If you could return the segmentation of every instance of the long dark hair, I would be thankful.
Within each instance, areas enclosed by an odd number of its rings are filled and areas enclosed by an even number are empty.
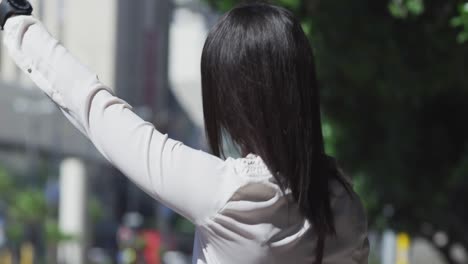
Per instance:
[[[208,141],[215,155],[223,157],[222,138],[224,133],[228,134],[244,153],[252,153],[261,157],[283,190],[289,188],[303,215],[313,224],[318,236],[316,263],[322,263],[326,235],[335,233],[334,219],[330,203],[329,180],[335,178],[346,184],[333,161],[325,153],[321,125],[320,105],[315,70],[313,52],[300,24],[291,12],[283,8],[260,2],[239,5],[225,14],[209,33],[203,50],[201,67],[204,116]]]

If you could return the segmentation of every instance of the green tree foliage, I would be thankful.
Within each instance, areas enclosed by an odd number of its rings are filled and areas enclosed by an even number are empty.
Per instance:
[[[56,208],[48,206],[43,191],[40,190],[40,187],[35,188],[31,187],[25,187],[21,184],[15,181],[13,175],[0,167],[0,202],[5,212],[6,220],[6,232],[9,242],[15,245],[28,240],[27,234],[28,230],[39,229],[44,231],[45,239],[50,243],[55,244],[60,241],[65,240],[72,239],[72,237],[60,232],[55,217]]]
[[[452,26],[457,27],[459,27],[463,30],[459,33],[458,38],[457,38],[460,43],[465,43],[468,39],[468,1],[467,3],[459,4],[458,9],[458,15],[454,17],[451,21]]]
[[[399,0],[392,0],[389,4],[389,10],[392,15],[397,18],[406,18],[409,16],[413,15],[417,16],[422,14],[424,11],[424,4],[423,0],[405,0],[407,1]]]
[[[306,0],[278,0],[272,2],[289,7],[300,19],[310,38],[316,54],[325,120],[324,130],[327,141],[327,149],[335,155],[349,174],[355,178],[355,187],[364,199],[368,210],[370,223],[374,228],[391,227],[416,234],[429,235],[428,226],[448,232],[451,241],[459,241],[468,247],[468,211],[465,204],[468,199],[468,98],[468,47],[461,43],[468,39],[468,6],[462,1],[432,0],[396,0],[380,1],[366,0],[344,1]],[[223,6],[222,11],[231,8],[235,1],[217,1],[212,1],[215,7]]]
[[[21,179],[22,177],[15,177],[12,172],[5,170],[0,165],[0,211],[3,220],[5,220],[6,235],[9,247],[16,250],[23,242],[28,242],[35,237],[43,237],[47,251],[45,256],[47,259],[45,263],[56,263],[54,259],[56,255],[55,248],[59,242],[80,239],[80,237],[73,236],[60,230],[57,219],[58,209],[56,204],[48,204],[46,200],[46,196],[43,190],[45,183],[46,175],[51,172],[44,168],[41,175],[34,175],[43,180],[32,185],[28,182],[32,179]],[[88,214],[92,223],[94,223],[102,218],[102,205],[99,200],[92,196],[88,199]],[[38,255],[44,253],[39,251]]]

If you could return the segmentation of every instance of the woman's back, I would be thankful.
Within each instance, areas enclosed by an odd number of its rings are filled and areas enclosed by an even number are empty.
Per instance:
[[[194,249],[194,263],[272,263],[314,263],[317,238],[314,228],[300,213],[297,204],[293,199],[289,190],[283,194],[275,179],[270,173],[260,157],[253,155],[249,155],[245,158],[239,159],[229,159],[225,162],[232,164],[226,173],[233,173],[228,177],[236,177],[240,179],[238,187],[219,212],[206,221],[204,225],[197,227]],[[348,193],[339,182],[332,182],[331,187],[331,198],[332,208],[335,218],[336,235],[327,237],[325,244],[323,263],[358,264],[367,263],[368,250],[366,217],[359,198],[353,193]]]
[[[68,119],[86,136],[108,160],[151,196],[188,219],[197,226],[194,256],[194,262],[211,264],[300,263],[367,263],[366,218],[359,200],[344,177],[324,151],[320,119],[320,106],[312,51],[300,24],[287,10],[265,4],[253,4],[239,7],[227,14],[209,35],[202,58],[203,101],[208,140],[215,155],[192,149],[156,130],[154,126],[138,117],[130,106],[99,80],[95,74],[77,60],[51,36],[39,21],[33,17],[19,16],[10,18],[5,25],[4,42],[17,65],[57,104]],[[253,153],[242,159],[220,159],[224,133],[228,134],[243,153]]]
[[[248,177],[249,181],[261,181],[252,187],[248,185],[239,190],[245,197],[237,194],[238,201],[228,202],[215,220],[220,220],[231,228],[245,227],[237,231],[254,240],[246,239],[242,245],[253,252],[241,255],[238,251],[233,251],[234,255],[223,260],[255,256],[268,259],[238,261],[237,263],[268,263],[292,260],[296,263],[322,263],[321,259],[330,260],[330,251],[337,250],[337,254],[344,254],[350,262],[351,247],[360,248],[364,242],[366,221],[358,198],[347,200],[350,196],[354,196],[349,183],[339,171],[336,162],[325,154],[321,123],[319,87],[316,77],[313,51],[300,23],[291,12],[283,8],[263,3],[248,3],[237,7],[226,13],[209,33],[203,52],[201,65],[204,114],[208,140],[215,155],[222,157],[223,137],[226,133],[242,153],[252,153],[262,158],[266,178]],[[339,189],[350,195],[337,199],[332,193]],[[234,240],[221,252],[228,252],[240,241]],[[232,202],[235,206],[234,211],[230,207]],[[260,233],[249,232],[250,228]],[[225,217],[227,213],[234,218]],[[246,177],[242,173],[237,177]],[[283,197],[282,189],[287,195]]]

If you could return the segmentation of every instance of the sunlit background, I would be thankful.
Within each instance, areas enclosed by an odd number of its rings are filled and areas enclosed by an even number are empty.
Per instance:
[[[369,264],[423,264],[468,263],[468,101],[468,5],[463,1],[439,0],[365,0],[343,1],[311,0],[277,0],[273,2],[287,7],[297,15],[315,50],[321,88],[327,152],[337,158],[345,171],[353,177],[354,187],[361,196],[368,211],[371,249]],[[112,263],[181,264],[190,263],[194,228],[190,223],[147,196],[108,163],[85,138],[68,123],[57,108],[16,68],[4,49],[0,48],[0,264],[61,263],[65,264]],[[33,0],[34,15],[42,20],[50,31],[77,57],[92,68],[103,82],[114,88],[117,94],[131,104],[139,115],[162,131],[194,148],[208,150],[204,137],[200,82],[200,55],[207,32],[221,14],[240,1],[225,0]]]

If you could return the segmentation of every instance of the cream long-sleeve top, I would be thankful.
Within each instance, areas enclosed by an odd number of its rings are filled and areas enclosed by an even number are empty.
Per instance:
[[[35,83],[40,89],[58,105],[63,113],[74,126],[90,139],[103,156],[152,197],[190,220],[196,227],[193,263],[221,264],[296,263],[314,263],[317,236],[313,226],[301,215],[288,190],[282,192],[260,157],[251,154],[244,158],[223,160],[204,152],[190,148],[157,131],[154,126],[138,117],[127,103],[114,95],[113,91],[99,81],[95,74],[71,55],[58,41],[49,34],[40,21],[30,16],[18,16],[8,19],[4,31],[4,43],[14,61]],[[368,250],[366,217],[359,198],[356,194],[348,194],[340,184],[332,182],[332,209],[335,217],[336,235],[328,237],[325,242],[324,263],[350,264],[367,263]]]

